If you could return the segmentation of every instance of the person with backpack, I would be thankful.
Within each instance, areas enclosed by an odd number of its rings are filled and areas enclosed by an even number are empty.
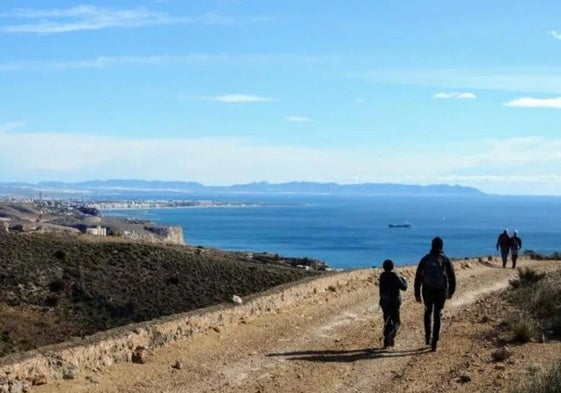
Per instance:
[[[500,250],[502,261],[503,268],[505,268],[507,263],[509,251],[510,249],[510,237],[508,233],[508,229],[506,227],[504,230],[499,236],[497,240],[496,247],[497,251],[499,251]]]
[[[519,251],[522,247],[522,241],[520,237],[518,235],[518,230],[515,230],[513,235],[510,239],[510,248],[512,263],[512,268],[515,269]]]
[[[400,326],[400,312],[401,298],[400,291],[405,291],[407,288],[407,280],[402,276],[397,274],[393,271],[394,265],[392,260],[387,259],[383,263],[383,271],[380,276],[379,281],[379,295],[380,297],[379,304],[382,308],[384,321],[383,335],[384,339],[383,342],[384,348],[393,347],[395,343],[395,338]]]
[[[430,252],[421,259],[417,267],[414,285],[415,298],[417,302],[424,303],[425,309],[424,313],[425,343],[431,346],[432,351],[436,351],[440,333],[442,312],[446,299],[450,299],[454,294],[456,287],[456,278],[453,266],[449,259],[443,252],[443,240],[439,237],[435,237],[432,241]]]

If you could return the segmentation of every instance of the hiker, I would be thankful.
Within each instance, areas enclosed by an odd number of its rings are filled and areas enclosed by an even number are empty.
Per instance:
[[[510,239],[510,248],[512,263],[512,268],[515,269],[519,251],[521,249],[522,245],[522,241],[520,237],[518,235],[518,230],[515,230],[513,235]]]
[[[505,268],[507,263],[509,251],[510,249],[510,237],[508,233],[508,229],[506,227],[503,232],[499,235],[497,240],[496,247],[497,251],[499,251],[500,250],[502,261],[503,268]]]
[[[430,252],[421,259],[417,267],[414,285],[415,298],[418,303],[424,302],[425,309],[424,313],[425,343],[431,346],[432,351],[436,351],[440,332],[442,311],[446,300],[451,298],[455,291],[456,285],[456,279],[453,266],[449,259],[443,252],[443,240],[439,237],[435,237],[432,241]],[[432,335],[431,334],[431,316],[433,320]]]
[[[383,333],[384,339],[383,343],[384,348],[393,347],[395,338],[400,326],[400,312],[401,298],[400,291],[405,291],[407,288],[407,280],[402,276],[397,274],[393,271],[394,265],[392,260],[387,259],[383,263],[384,272],[381,273],[379,281],[379,291],[380,299],[379,303],[383,311],[384,325]]]

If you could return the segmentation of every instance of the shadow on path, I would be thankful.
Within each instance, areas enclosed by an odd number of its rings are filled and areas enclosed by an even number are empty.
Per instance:
[[[393,350],[369,348],[353,350],[332,350],[310,351],[301,351],[274,353],[266,355],[269,357],[284,357],[288,360],[299,360],[315,362],[353,362],[363,360],[369,360],[381,358],[397,357],[412,356],[430,352],[430,348],[426,347],[422,347],[414,350]]]

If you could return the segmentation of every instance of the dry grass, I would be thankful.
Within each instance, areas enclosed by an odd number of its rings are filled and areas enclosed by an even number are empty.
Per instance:
[[[511,393],[559,393],[561,390],[561,358],[546,369],[544,372],[534,375],[530,380],[511,390]]]
[[[522,321],[522,316],[517,318],[512,325],[517,327],[518,333],[525,335],[530,334],[529,330],[535,330],[539,334],[543,334],[549,337],[561,337],[561,318],[559,317],[561,313],[561,272],[556,272],[546,275],[543,273],[539,273],[532,269],[527,268],[518,271],[519,275],[518,279],[514,281],[509,294],[510,301],[516,304],[520,308],[524,321]],[[537,327],[537,326],[541,327],[541,333]],[[532,324],[535,328],[529,328]],[[523,330],[528,330],[528,332],[523,332]],[[531,334],[535,336],[535,332]]]

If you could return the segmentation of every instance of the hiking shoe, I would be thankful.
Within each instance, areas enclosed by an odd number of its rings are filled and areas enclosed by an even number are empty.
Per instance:
[[[434,352],[437,350],[437,342],[435,341],[434,340],[431,344],[431,351]]]

